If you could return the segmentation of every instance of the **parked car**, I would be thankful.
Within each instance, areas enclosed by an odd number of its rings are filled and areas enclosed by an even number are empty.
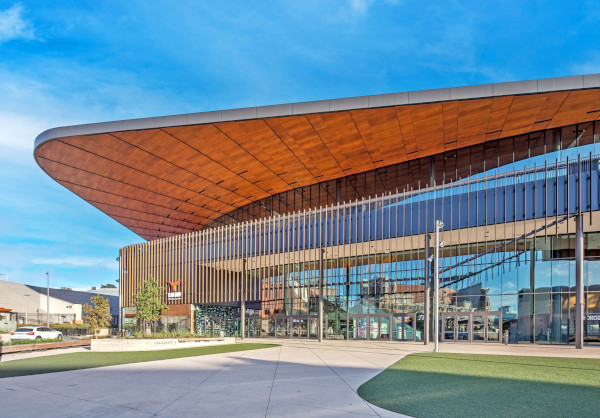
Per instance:
[[[54,330],[50,328],[41,326],[29,326],[25,327],[20,327],[15,331],[11,333],[11,340],[32,340],[53,339],[57,339],[62,340],[63,336],[62,332]]]

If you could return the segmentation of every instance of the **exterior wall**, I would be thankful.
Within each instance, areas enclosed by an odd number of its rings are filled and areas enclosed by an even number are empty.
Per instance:
[[[28,323],[42,324],[46,323],[47,301],[46,289],[35,286],[28,286],[23,284],[6,281],[0,281],[0,307],[8,308],[17,313],[18,323],[23,323],[27,319]],[[88,303],[90,298],[93,294],[83,292],[60,290],[51,288],[49,304],[51,323],[71,323],[82,320],[82,313],[83,303]],[[64,295],[71,295],[72,300],[83,302],[77,303],[52,296],[52,294],[57,292]],[[117,323],[116,317],[118,309],[113,309],[111,312],[114,322]]]
[[[366,321],[390,319],[386,327],[392,327],[395,319],[416,321],[415,334],[419,335],[419,319],[424,311],[426,272],[424,235],[433,232],[436,218],[444,221],[442,238],[447,244],[441,255],[441,311],[449,313],[467,313],[472,316],[472,312],[499,312],[494,326],[511,331],[512,341],[538,341],[569,342],[573,329],[574,261],[574,215],[584,216],[587,235],[586,269],[588,314],[597,314],[600,282],[595,270],[600,251],[598,191],[600,187],[597,156],[568,164],[547,165],[542,169],[531,169],[477,178],[436,187],[223,227],[124,248],[121,253],[124,306],[131,306],[134,292],[146,278],[153,275],[166,290],[169,282],[178,282],[182,293],[182,304],[237,306],[242,301],[257,303],[249,327],[259,334],[276,335],[278,328],[292,334],[298,320],[298,336],[309,336],[316,324],[319,296],[323,294],[326,329],[332,338],[360,335]],[[598,326],[591,320],[590,334],[596,336]],[[410,318],[398,314],[416,314]]]
[[[33,321],[42,323],[46,322],[47,302],[46,294],[39,293],[27,286],[22,284],[5,281],[0,281],[0,306],[11,309],[15,312],[19,312],[18,319],[19,323],[25,320],[27,309],[27,318],[29,322]],[[51,322],[71,322],[74,320],[81,320],[82,308],[82,304],[74,304],[64,300],[50,297],[50,306]],[[30,295],[29,297],[24,295]]]

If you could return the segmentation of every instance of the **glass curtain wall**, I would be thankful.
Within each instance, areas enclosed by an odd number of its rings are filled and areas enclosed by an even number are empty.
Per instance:
[[[426,278],[430,268],[426,261],[425,234],[432,234],[436,219],[444,220],[442,238],[447,244],[441,255],[441,309],[452,329],[447,338],[492,341],[499,338],[500,331],[508,331],[511,342],[569,343],[574,333],[574,216],[583,216],[586,234],[585,274],[586,286],[586,329],[588,341],[598,338],[600,276],[596,262],[600,245],[598,220],[600,180],[598,156],[592,156],[568,163],[548,164],[542,167],[471,179],[442,186],[364,200],[207,230],[161,240],[162,252],[148,256],[147,243],[128,247],[122,250],[122,279],[128,289],[145,280],[146,271],[154,272],[159,283],[178,280],[178,272],[193,269],[193,283],[182,282],[184,299],[203,306],[250,301],[257,304],[253,334],[313,338],[318,325],[319,297],[323,298],[325,331],[328,338],[405,339],[422,339]],[[224,325],[214,323],[211,333]]]

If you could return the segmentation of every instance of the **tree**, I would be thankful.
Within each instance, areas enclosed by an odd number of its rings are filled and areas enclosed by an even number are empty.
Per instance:
[[[110,312],[109,300],[100,295],[96,295],[89,298],[93,305],[88,304],[84,304],[83,309],[84,314],[83,317],[83,322],[91,327],[94,332],[94,336],[97,336],[98,330],[101,328],[105,328],[109,326],[112,319]]]
[[[116,288],[116,286],[114,284],[108,283],[109,284],[101,285],[101,289],[108,288]]]
[[[134,295],[135,305],[137,310],[136,315],[142,329],[145,330],[147,325],[151,323],[154,330],[155,323],[160,319],[162,309],[163,310],[169,309],[162,301],[162,297],[164,293],[164,289],[158,285],[157,281],[151,275],[149,279],[140,286],[138,293]]]

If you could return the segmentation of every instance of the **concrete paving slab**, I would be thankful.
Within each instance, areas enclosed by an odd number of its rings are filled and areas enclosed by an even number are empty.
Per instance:
[[[0,379],[0,402],[3,406],[2,416],[13,417],[115,416],[120,417],[174,417],[197,416],[258,417],[303,416],[327,417],[334,416],[375,416],[394,417],[401,416],[367,403],[355,393],[359,386],[408,354],[433,351],[433,344],[366,341],[329,341],[258,339],[243,342],[275,342],[283,345],[274,348],[106,367],[48,374]],[[442,352],[600,358],[600,347],[587,347],[582,351],[570,346],[555,346],[445,343],[439,345]]]

